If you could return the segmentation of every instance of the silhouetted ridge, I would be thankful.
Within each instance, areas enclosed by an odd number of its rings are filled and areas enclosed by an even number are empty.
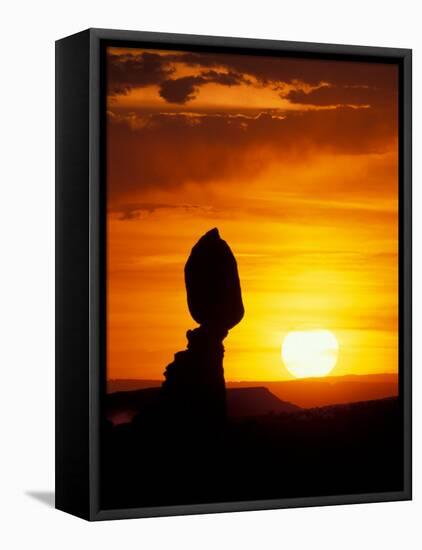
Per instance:
[[[235,418],[265,415],[271,413],[275,414],[297,412],[301,408],[289,402],[280,400],[265,387],[251,387],[249,388],[230,388],[226,390],[227,413],[229,417]],[[160,387],[151,387],[143,389],[115,392],[107,396],[107,418],[115,424],[129,423],[137,414],[141,419],[150,418],[156,411],[156,407],[160,399]]]
[[[228,415],[231,417],[258,416],[272,413],[276,414],[283,413],[288,413],[300,410],[300,407],[288,402],[280,400],[265,387],[251,387],[249,388],[230,388],[226,390]]]

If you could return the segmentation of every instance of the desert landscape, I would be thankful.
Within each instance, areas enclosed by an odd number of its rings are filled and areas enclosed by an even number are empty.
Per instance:
[[[400,490],[402,486],[402,412],[400,400],[397,396],[397,377],[387,375],[379,377],[348,377],[344,379],[302,380],[251,385],[245,382],[228,383],[227,394],[228,421],[225,431],[216,438],[204,439],[201,435],[201,427],[196,425],[188,438],[181,440],[174,434],[158,429],[150,414],[159,393],[159,381],[128,380],[110,381],[108,394],[105,401],[108,420],[103,432],[106,451],[104,503],[108,506],[154,506],[180,502],[190,504],[202,502],[252,500],[293,497],[365,493]],[[353,402],[326,404],[334,399],[332,385],[337,386],[341,396],[353,396]],[[316,389],[314,399],[325,405],[306,407],[311,401],[311,387]]]

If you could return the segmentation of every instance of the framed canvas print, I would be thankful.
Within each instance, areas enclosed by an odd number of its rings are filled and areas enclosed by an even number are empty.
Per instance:
[[[56,42],[56,508],[92,520],[411,499],[411,50],[91,29]]]

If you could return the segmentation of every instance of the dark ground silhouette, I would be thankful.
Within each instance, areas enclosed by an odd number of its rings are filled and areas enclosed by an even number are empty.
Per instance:
[[[144,422],[137,416],[133,422],[114,427],[107,421],[103,433],[102,504],[105,508],[222,502],[293,497],[367,493],[401,490],[403,485],[403,449],[401,405],[397,397],[383,400],[302,410],[296,412],[229,419],[225,428],[219,435],[209,438],[198,423],[185,438],[179,436],[185,431],[175,432],[156,429],[153,422]]]
[[[164,373],[165,379],[161,387],[106,396],[101,437],[101,505],[103,509],[239,501],[394,491],[402,489],[403,426],[401,403],[395,398],[310,409],[301,409],[285,402],[265,388],[231,388],[226,395],[223,364],[224,348],[222,343],[231,328],[241,321],[244,313],[236,261],[228,245],[220,237],[216,228],[204,235],[193,248],[185,268],[185,278],[189,311],[199,327],[187,333],[188,347],[177,354]],[[115,426],[106,417],[114,410],[130,409],[132,414]]]

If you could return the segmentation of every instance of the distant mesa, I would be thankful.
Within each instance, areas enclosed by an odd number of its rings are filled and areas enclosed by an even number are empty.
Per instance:
[[[356,375],[334,376],[263,382],[228,382],[228,388],[242,388],[257,385],[265,386],[269,391],[280,399],[292,402],[303,408],[321,407],[338,404],[374,400],[398,395],[398,374],[374,374],[372,375]]]
[[[300,407],[289,402],[283,401],[270,392],[266,387],[250,387],[248,388],[229,388],[226,390],[227,394],[227,404],[228,416],[233,418],[240,417],[260,416],[270,414],[289,413],[299,411]]]
[[[261,416],[271,414],[292,413],[301,410],[301,408],[289,402],[281,400],[264,387],[249,387],[247,388],[230,388],[226,389],[227,412],[228,417],[233,418],[240,418]],[[107,395],[107,415],[109,420],[116,424],[128,423],[137,415],[146,416],[150,410],[154,411],[154,406],[160,397],[160,387],[151,387],[143,389],[128,391],[121,391]]]

